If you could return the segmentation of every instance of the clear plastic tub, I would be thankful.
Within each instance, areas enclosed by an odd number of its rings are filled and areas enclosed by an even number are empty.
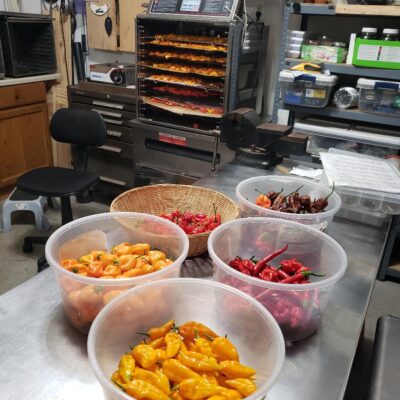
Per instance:
[[[347,265],[347,257],[341,246],[327,235],[313,228],[290,221],[278,219],[253,217],[229,222],[217,228],[210,236],[208,243],[208,250],[214,264],[214,279],[246,292],[266,307],[276,319],[282,330],[285,340],[294,341],[302,339],[312,334],[318,329],[330,295],[335,283],[344,275]],[[326,273],[325,277],[312,277],[310,284],[284,284],[273,282],[268,282],[257,278],[245,275],[229,266],[228,262],[237,256],[244,258],[254,257],[260,259],[288,244],[288,250],[272,261],[272,266],[278,266],[281,260],[295,258],[312,269],[316,273]]]
[[[335,214],[341,208],[341,199],[336,193],[332,193],[328,200],[328,205],[325,211],[315,214],[297,214],[275,211],[255,205],[255,201],[260,192],[265,193],[271,191],[280,192],[283,188],[283,194],[289,194],[301,186],[303,186],[299,191],[300,195],[310,195],[311,199],[329,196],[332,188],[301,178],[285,176],[269,175],[271,176],[265,176],[250,178],[240,182],[236,188],[236,192],[242,217],[261,216],[266,217],[281,218],[298,222],[302,224],[309,225],[319,230],[324,231],[327,229]]]
[[[87,333],[93,320],[111,297],[119,295],[123,291],[148,281],[170,278],[179,276],[181,265],[187,256],[189,245],[188,237],[180,227],[171,222],[159,217],[145,214],[127,212],[98,214],[75,220],[61,227],[52,234],[46,245],[46,258],[55,273],[62,299],[64,311],[71,325],[82,332]],[[80,276],[61,267],[59,263],[62,259],[71,258],[76,258],[89,253],[94,250],[111,250],[112,246],[126,241],[133,243],[147,243],[163,251],[173,259],[174,263],[163,269],[149,274],[131,278],[117,279],[106,279]]]
[[[330,100],[333,88],[337,82],[337,76],[333,75],[314,74],[292,71],[281,71],[279,75],[279,80],[281,83],[281,95],[282,101],[286,104],[318,108],[323,108],[327,106]]]
[[[375,80],[371,79],[359,78],[356,87],[360,89],[359,107],[361,111],[370,113],[379,114],[400,118],[400,82]]]
[[[136,332],[145,332],[151,327],[158,326],[171,319],[178,325],[192,320],[204,323],[220,335],[227,334],[230,340],[236,345],[242,362],[256,369],[256,383],[259,389],[246,399],[253,400],[261,398],[266,394],[276,380],[282,368],[285,352],[285,346],[281,331],[271,314],[255,300],[240,291],[219,283],[200,279],[181,278],[148,283],[128,291],[114,300],[102,310],[92,325],[88,339],[88,353],[90,364],[102,386],[107,399],[133,400],[110,382],[110,376],[116,369],[120,356],[129,350],[129,345],[138,343],[144,338]]]

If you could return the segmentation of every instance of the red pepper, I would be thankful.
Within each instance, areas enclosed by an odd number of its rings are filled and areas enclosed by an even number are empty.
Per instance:
[[[297,270],[303,266],[297,259],[293,258],[292,259],[284,260],[280,263],[282,270],[286,272],[288,274],[293,274],[297,272]]]
[[[266,281],[277,282],[279,281],[278,275],[278,271],[276,269],[268,268],[264,268],[258,276],[260,278]]]
[[[289,277],[288,273],[285,272],[282,268],[278,268],[277,271],[278,276],[279,280],[285,279]]]
[[[297,273],[294,275],[280,281],[280,283],[299,283],[306,278],[307,278],[312,275],[313,276],[321,277],[325,276],[325,272],[324,274],[317,274],[310,271],[299,271],[301,272]]]
[[[267,263],[278,256],[284,252],[288,249],[287,243],[284,247],[274,252],[258,261],[255,266],[254,271],[254,275],[258,277],[262,270],[266,267]]]

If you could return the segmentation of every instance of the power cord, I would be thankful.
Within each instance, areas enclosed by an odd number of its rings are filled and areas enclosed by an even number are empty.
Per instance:
[[[65,32],[64,34],[63,18],[64,12],[62,11],[62,7],[60,7],[59,12],[61,29],[62,33],[63,44],[64,52],[64,57],[66,72],[67,80],[67,84],[70,85],[70,79],[69,75],[67,57],[66,47]],[[65,11],[65,6],[64,9]]]

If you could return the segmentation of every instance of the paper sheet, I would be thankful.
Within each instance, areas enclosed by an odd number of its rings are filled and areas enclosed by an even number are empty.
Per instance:
[[[357,156],[328,152],[330,153],[320,153],[321,160],[330,185],[334,182],[336,186],[343,186],[352,188],[363,189],[392,193],[400,193],[400,175],[396,168],[390,164],[387,160],[377,158]]]
[[[315,180],[319,180],[324,170],[320,169],[316,169],[303,167],[293,167],[293,168],[289,173],[292,175],[300,176],[302,177],[306,177]]]

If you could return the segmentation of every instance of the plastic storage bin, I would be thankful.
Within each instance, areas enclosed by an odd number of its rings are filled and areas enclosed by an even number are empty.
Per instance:
[[[46,258],[55,273],[62,299],[63,307],[68,319],[73,326],[82,332],[87,333],[93,320],[106,303],[111,295],[117,295],[127,289],[149,281],[170,278],[179,276],[181,265],[187,256],[189,245],[188,237],[182,229],[173,223],[159,217],[138,213],[122,212],[120,213],[112,213],[98,214],[76,220],[64,225],[53,233],[46,244]],[[111,250],[112,246],[126,241],[133,243],[147,243],[163,251],[173,259],[174,263],[163,269],[149,274],[131,278],[117,279],[107,279],[82,276],[69,271],[60,266],[59,261],[68,258],[76,258],[96,250]],[[114,292],[105,296],[110,291]]]
[[[90,364],[108,399],[133,400],[111,382],[110,376],[116,370],[120,356],[129,350],[129,346],[139,343],[144,337],[136,332],[146,332],[150,327],[159,326],[172,318],[177,325],[193,320],[205,324],[221,335],[227,335],[237,348],[242,362],[256,369],[256,383],[259,389],[245,399],[250,400],[260,399],[266,394],[276,380],[282,368],[285,351],[284,341],[279,327],[269,312],[256,301],[242,292],[225,285],[206,280],[182,278],[148,283],[128,291],[114,300],[102,310],[93,324],[88,337],[88,353]]]
[[[361,111],[371,113],[387,115],[400,118],[400,82],[384,81],[360,78],[357,83],[357,86],[360,90],[359,107]]]
[[[340,198],[336,193],[332,193],[328,200],[327,210],[317,214],[296,214],[270,210],[256,205],[255,201],[260,192],[265,193],[270,191],[274,191],[278,192],[283,189],[283,194],[289,194],[301,186],[303,187],[299,190],[300,195],[308,194],[313,198],[325,197],[330,194],[332,189],[305,179],[294,177],[270,175],[272,176],[265,176],[250,178],[240,182],[236,188],[236,194],[243,217],[260,216],[286,219],[312,226],[315,228],[322,231],[326,230],[334,215],[341,208],[341,202]]]
[[[334,285],[344,274],[347,266],[347,257],[341,246],[327,235],[310,227],[290,221],[268,218],[248,218],[229,222],[219,227],[211,233],[208,244],[208,250],[214,264],[214,279],[219,282],[224,283],[244,291],[256,299],[268,309],[277,320],[287,341],[294,341],[307,337],[318,329],[322,317]],[[276,267],[284,259],[296,258],[316,272],[323,272],[327,274],[323,277],[313,277],[310,284],[284,284],[273,282],[268,282],[257,278],[245,275],[229,266],[228,262],[237,256],[244,258],[254,257],[260,259],[282,247],[288,244],[288,250],[270,263]]]
[[[282,101],[286,104],[318,108],[323,108],[327,106],[330,100],[333,88],[337,82],[337,76],[331,75],[330,76],[321,74],[310,74],[292,71],[281,71],[279,75],[279,80],[281,83],[281,95]]]

